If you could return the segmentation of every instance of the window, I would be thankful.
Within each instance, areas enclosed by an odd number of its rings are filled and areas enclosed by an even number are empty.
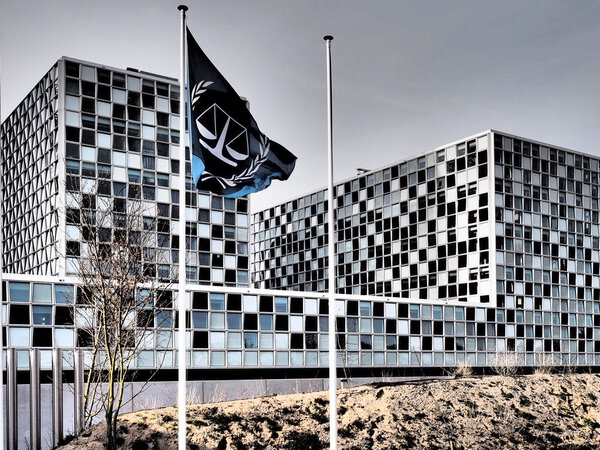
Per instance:
[[[244,348],[252,348],[250,349],[258,348],[258,333],[250,332],[245,332],[244,335]]]
[[[54,287],[55,299],[56,303],[73,303],[74,299],[74,286],[64,285],[55,285]]]
[[[14,302],[29,302],[29,283],[15,282],[10,282],[9,285],[10,296],[10,300]]]
[[[33,292],[32,301],[42,303],[52,303],[52,285],[48,284],[33,283]]]
[[[233,330],[238,330],[242,328],[241,323],[241,314],[239,313],[228,313],[227,316],[227,325],[228,329]]]
[[[146,169],[155,170],[155,157],[151,156],[143,156],[143,168]]]
[[[132,169],[128,169],[128,179],[130,183],[141,183],[141,172],[140,170]]]
[[[157,183],[159,186],[168,187],[169,187],[169,174],[159,173],[157,175]]]
[[[260,329],[263,330],[273,330],[273,317],[272,315],[260,314],[259,318],[260,324]]]
[[[289,300],[285,297],[275,297],[275,310],[276,312],[287,313],[288,311],[288,305],[287,300]]]
[[[9,324],[30,324],[29,309],[29,305],[10,305]]]
[[[50,325],[52,324],[52,306],[33,306],[33,324]]]

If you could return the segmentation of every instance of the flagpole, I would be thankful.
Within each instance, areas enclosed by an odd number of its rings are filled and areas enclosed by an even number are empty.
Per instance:
[[[329,394],[330,416],[330,449],[337,449],[337,401],[336,397],[337,381],[336,352],[336,335],[335,328],[336,324],[335,315],[335,253],[334,212],[333,177],[333,133],[332,110],[332,84],[331,61],[331,53],[330,48],[333,37],[328,35],[323,37],[326,42],[327,91],[327,109],[328,117],[327,121],[328,145],[328,293],[329,355]]]
[[[186,154],[185,150],[186,144],[185,134],[186,108],[185,67],[186,57],[185,53],[186,45],[186,12],[189,8],[185,5],[179,5],[178,9],[181,13],[180,58],[180,70],[179,74],[180,96],[179,110],[180,120],[179,165],[179,236],[178,281],[179,285],[178,298],[178,414],[178,450],[186,450],[186,344]]]
[[[4,368],[3,364],[4,358],[4,345],[2,333],[1,330],[0,333],[0,411],[4,411]],[[3,447],[5,443],[5,430],[6,422],[4,414],[0,414],[1,419],[0,422],[0,447]],[[0,184],[0,233],[2,233],[4,216],[3,212],[4,208],[3,202],[4,198],[2,188]],[[3,285],[3,242],[0,238],[0,287]],[[0,330],[2,329],[4,323],[3,312],[3,295],[4,289],[0,289]],[[0,169],[2,166],[2,158],[0,155]],[[10,406],[7,405],[7,411]],[[7,354],[8,352],[8,344],[7,346]]]

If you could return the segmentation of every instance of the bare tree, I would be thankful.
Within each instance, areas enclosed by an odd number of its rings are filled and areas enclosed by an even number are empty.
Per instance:
[[[67,223],[79,224],[80,240],[67,243],[67,255],[79,255],[75,269],[81,283],[78,298],[73,310],[78,336],[78,347],[87,347],[84,398],[84,428],[90,426],[95,419],[105,415],[107,449],[117,449],[117,421],[120,410],[130,399],[124,399],[124,391],[129,381],[135,378],[136,363],[142,351],[153,348],[153,334],[156,327],[172,327],[172,302],[169,287],[172,278],[170,269],[157,278],[157,267],[168,267],[166,257],[157,248],[157,236],[167,239],[171,238],[169,233],[157,233],[159,225],[155,211],[142,200],[84,194],[71,195],[71,204],[67,206]],[[154,371],[163,361],[155,361]]]

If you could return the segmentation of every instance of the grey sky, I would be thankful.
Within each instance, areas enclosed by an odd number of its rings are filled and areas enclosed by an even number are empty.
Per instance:
[[[425,1],[221,0],[217,1],[189,1],[188,24],[203,49],[240,94],[250,99],[252,112],[263,132],[298,155],[297,168],[288,182],[276,182],[267,190],[252,196],[253,210],[261,209],[326,185],[325,51],[322,35],[333,34],[335,177],[337,181],[354,175],[356,167],[376,168],[491,127],[600,156],[600,1]],[[121,68],[130,67],[176,77],[178,73],[179,2],[162,0],[38,0],[0,0],[1,113],[3,119],[62,54]]]

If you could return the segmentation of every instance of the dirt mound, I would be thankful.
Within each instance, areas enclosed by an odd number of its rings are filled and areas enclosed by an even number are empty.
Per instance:
[[[535,375],[519,377],[501,377],[467,378],[398,384],[383,384],[340,390],[338,395],[339,449],[486,449],[509,448],[536,449],[583,449],[600,448],[600,408],[598,402],[600,390],[600,375]],[[318,449],[328,447],[328,404],[326,392],[272,397],[189,407],[187,436],[189,449]],[[122,415],[120,436],[123,447],[141,450],[177,448],[177,408],[166,408]],[[102,449],[103,429],[101,424],[63,448],[74,449]]]

